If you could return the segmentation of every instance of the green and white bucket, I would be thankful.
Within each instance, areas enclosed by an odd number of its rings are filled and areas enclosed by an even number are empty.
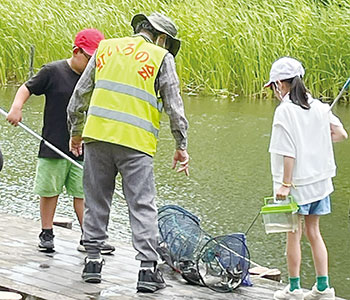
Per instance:
[[[286,200],[278,201],[273,197],[264,197],[264,205],[261,209],[260,213],[263,218],[265,226],[265,230],[267,234],[271,233],[288,232],[295,232],[298,228],[298,205],[294,201],[292,196],[288,196]]]

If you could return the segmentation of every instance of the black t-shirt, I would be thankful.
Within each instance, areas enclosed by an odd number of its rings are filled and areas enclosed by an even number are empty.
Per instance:
[[[42,137],[59,149],[74,159],[82,160],[82,157],[76,158],[69,150],[69,141],[70,137],[67,124],[67,114],[66,110],[75,86],[80,77],[80,76],[71,69],[66,60],[60,60],[44,65],[37,74],[30,79],[25,84],[31,94],[40,95],[45,94],[45,105],[43,119]],[[42,158],[62,158],[61,156],[49,148],[42,142],[41,142],[38,156]]]

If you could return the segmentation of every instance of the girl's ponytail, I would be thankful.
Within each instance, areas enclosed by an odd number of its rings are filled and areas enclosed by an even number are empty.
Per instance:
[[[297,105],[304,109],[310,109],[310,104],[306,101],[308,100],[307,91],[303,81],[302,80],[299,76],[295,76],[295,77],[289,79],[283,80],[281,81],[285,81],[290,84],[290,88],[289,97],[292,102]]]
[[[299,76],[289,79],[285,80],[290,83],[291,87],[290,88],[290,98],[293,103],[300,106],[302,108],[307,110],[310,109],[310,105],[308,102],[307,90],[302,80]]]

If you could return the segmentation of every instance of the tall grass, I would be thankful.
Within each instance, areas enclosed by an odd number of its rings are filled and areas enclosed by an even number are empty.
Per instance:
[[[2,0],[0,4],[0,83],[23,82],[28,76],[30,45],[36,45],[35,65],[36,69],[46,62],[70,56],[75,33],[83,28],[92,27],[100,29],[107,38],[124,36],[131,34],[130,20],[134,14],[141,12],[148,14],[156,10],[166,13],[177,23],[182,44],[181,50],[177,58],[177,67],[184,91],[195,93],[201,91],[206,93],[237,94],[263,96],[265,92],[261,87],[268,79],[271,63],[280,56],[289,55],[302,61],[306,69],[306,84],[312,92],[318,96],[334,97],[349,75],[350,6],[347,1],[337,0],[330,1],[300,0],[165,0],[158,1],[114,0],[97,1],[92,0],[21,0]]]

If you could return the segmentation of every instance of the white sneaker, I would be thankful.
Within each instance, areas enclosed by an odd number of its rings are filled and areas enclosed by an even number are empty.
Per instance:
[[[312,289],[312,290],[306,293],[304,299],[307,300],[335,300],[335,293],[334,288],[327,288],[323,291],[322,292],[317,289],[317,285],[315,284]]]
[[[282,290],[276,291],[274,294],[274,300],[304,300],[304,297],[302,289],[296,289],[291,292],[290,290],[290,286],[289,284]]]

